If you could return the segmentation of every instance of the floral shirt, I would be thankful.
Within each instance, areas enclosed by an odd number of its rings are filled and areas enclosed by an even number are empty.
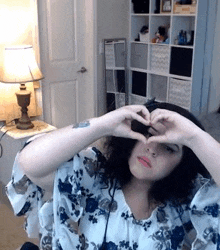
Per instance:
[[[106,185],[102,178],[103,172],[101,167],[105,159],[101,153],[95,148],[89,148],[80,152],[72,159],[61,166],[57,171],[55,179],[53,197],[46,202],[42,199],[44,194],[43,190],[30,181],[22,172],[19,168],[18,159],[19,153],[15,161],[11,180],[7,186],[7,193],[15,212],[17,216],[26,215],[26,225],[25,227],[29,237],[36,237],[40,234],[41,239],[40,244],[42,250],[68,250],[80,249],[99,250],[102,244],[106,230],[106,240],[105,249],[118,250],[178,250],[182,249],[183,244],[194,250],[220,250],[220,189],[211,181],[200,177],[196,180],[197,186],[194,197],[186,204],[174,204],[170,202],[160,205],[154,210],[148,219],[140,220],[136,220],[125,200],[123,193],[119,185]],[[76,231],[76,223],[79,227]]]

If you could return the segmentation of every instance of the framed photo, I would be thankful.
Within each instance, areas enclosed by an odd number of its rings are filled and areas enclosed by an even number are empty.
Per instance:
[[[171,7],[172,9],[171,4],[171,0],[161,0],[161,13],[167,13],[171,12]]]

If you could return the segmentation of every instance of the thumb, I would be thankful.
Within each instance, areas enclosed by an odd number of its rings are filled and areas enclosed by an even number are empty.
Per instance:
[[[155,135],[157,136],[152,136],[147,139],[147,143],[156,142],[162,143],[167,142],[167,137],[164,135]]]

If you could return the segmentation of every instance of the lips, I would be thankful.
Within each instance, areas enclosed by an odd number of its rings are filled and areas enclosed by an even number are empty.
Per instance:
[[[150,160],[146,157],[144,156],[138,156],[137,158],[140,163],[144,166],[148,168],[151,168],[152,167],[151,164]]]

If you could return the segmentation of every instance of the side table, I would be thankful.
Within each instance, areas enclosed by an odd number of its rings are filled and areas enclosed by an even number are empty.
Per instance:
[[[49,132],[56,129],[57,128],[53,126],[46,123],[42,121],[33,121],[34,127],[34,128],[26,130],[23,130],[17,129],[15,125],[13,126],[9,126],[3,127],[0,131],[0,137],[1,137],[3,133],[7,131],[7,132],[4,136],[1,141],[3,152],[2,151],[2,156],[0,159],[0,181],[4,185],[5,185],[10,181],[11,177],[12,169],[15,157],[17,153],[24,145],[27,140],[31,137],[38,134]]]

